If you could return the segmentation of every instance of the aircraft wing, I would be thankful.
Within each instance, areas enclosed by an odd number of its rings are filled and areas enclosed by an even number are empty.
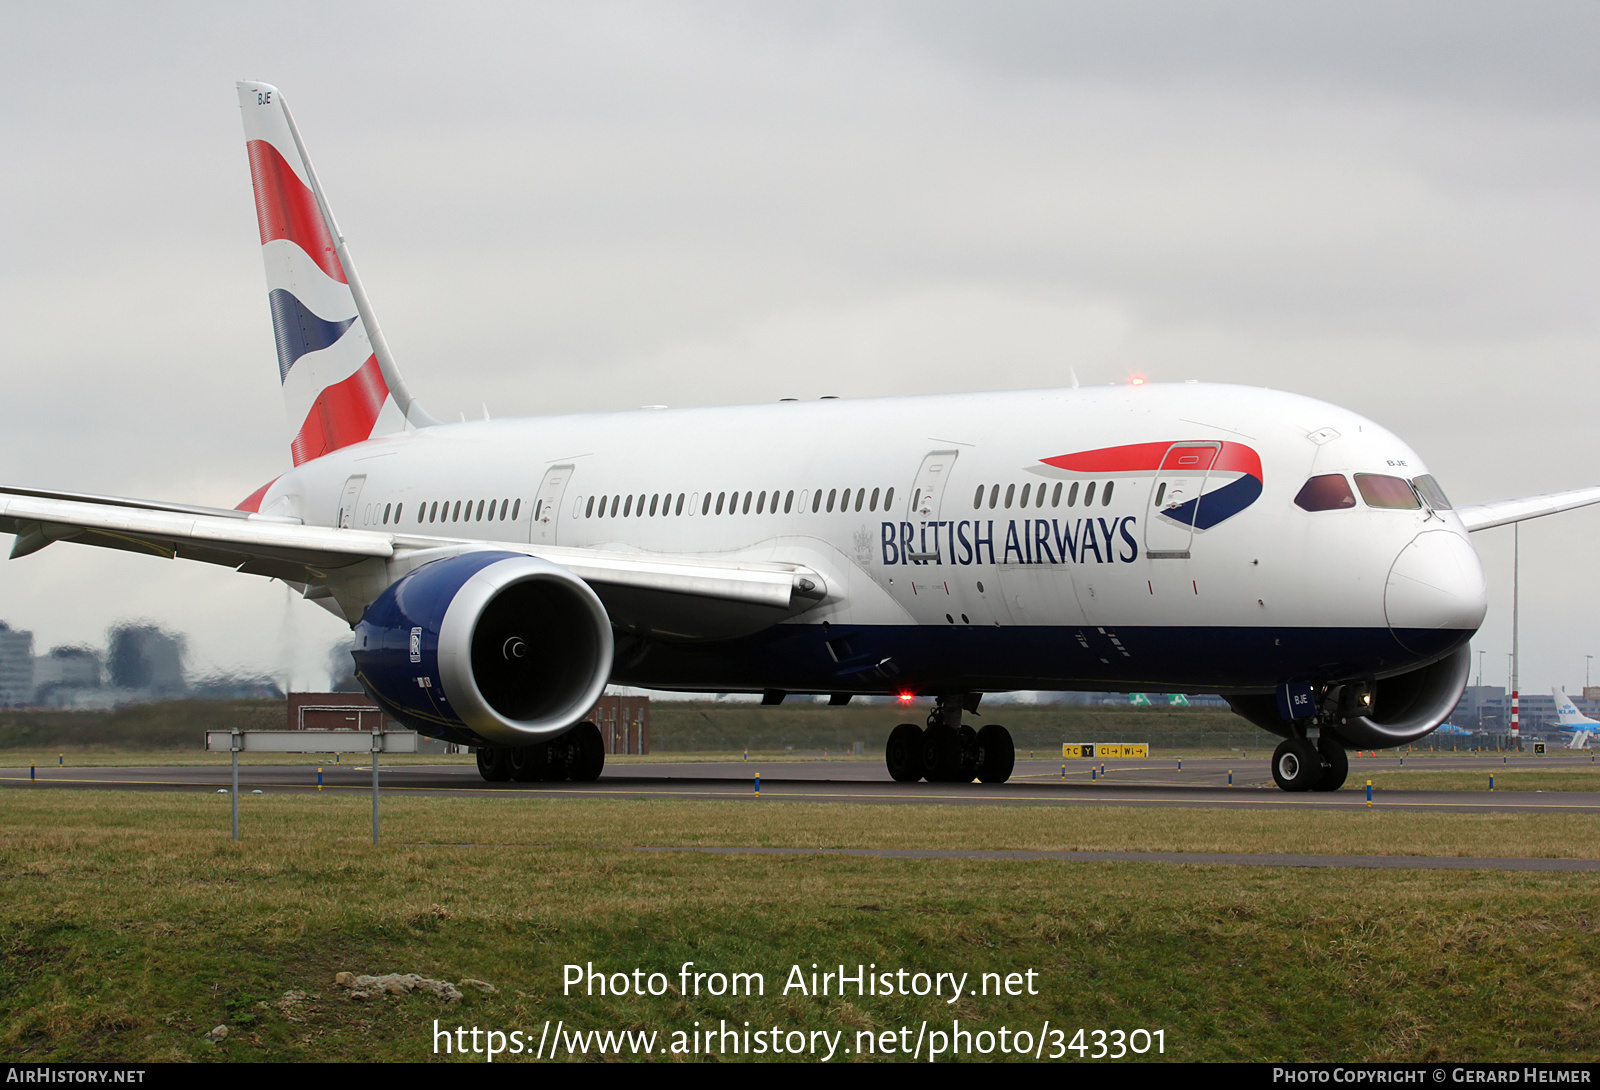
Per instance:
[[[1587,488],[1514,499],[1459,506],[1455,510],[1468,531],[1477,531],[1600,503],[1600,487]]]
[[[10,557],[26,556],[60,539],[159,556],[197,560],[300,583],[318,583],[328,572],[367,559],[393,557],[395,549],[388,535],[304,526],[297,522],[241,512],[132,501],[120,503],[111,498],[5,489],[0,490],[0,530],[18,535]]]
[[[399,562],[391,579],[427,560],[480,546],[537,556],[571,571],[592,586],[618,626],[643,634],[682,639],[722,638],[757,631],[811,608],[826,596],[826,583],[817,572],[798,564],[599,551],[477,539],[429,537],[302,525],[296,521],[245,512],[97,496],[0,487],[0,531],[17,535],[10,557],[26,556],[54,542],[68,541],[165,557],[189,559],[301,584],[324,585],[345,569],[368,561]]]

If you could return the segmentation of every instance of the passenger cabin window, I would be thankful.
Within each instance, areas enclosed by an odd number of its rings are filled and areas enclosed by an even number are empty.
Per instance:
[[[1418,509],[1421,505],[1416,493],[1409,482],[1401,478],[1384,475],[1356,473],[1355,478],[1356,487],[1369,507],[1384,509]]]
[[[1312,477],[1303,486],[1293,501],[1299,507],[1309,512],[1353,508],[1357,503],[1346,478],[1341,474],[1327,474]]]

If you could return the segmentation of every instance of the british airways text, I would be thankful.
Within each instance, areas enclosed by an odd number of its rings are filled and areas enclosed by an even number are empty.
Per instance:
[[[919,522],[881,522],[881,559],[884,566],[934,564],[974,565],[993,564],[1026,565],[1133,562],[1138,556],[1135,516],[1109,518],[1095,517],[1072,520],[1044,519],[1007,520],[997,526],[996,520],[935,520]]]

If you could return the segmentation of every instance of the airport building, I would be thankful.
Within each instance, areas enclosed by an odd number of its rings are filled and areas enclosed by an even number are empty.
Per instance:
[[[187,688],[183,667],[185,648],[184,639],[148,624],[124,624],[111,629],[107,659],[112,684],[118,689],[146,691],[154,698],[181,696]]]
[[[82,707],[92,702],[103,686],[103,663],[101,653],[91,648],[79,646],[58,646],[34,660],[34,683],[32,701],[35,705],[50,707]]]
[[[0,621],[0,706],[18,707],[32,704],[34,687],[33,633],[17,630]]]
[[[1482,731],[1492,735],[1503,735],[1510,731],[1510,703],[1504,686],[1469,686],[1447,722],[1470,731]],[[1519,695],[1518,705],[1520,733],[1528,737],[1559,736],[1553,696],[1548,692],[1524,692]],[[1600,718],[1600,700],[1569,692],[1570,698],[1581,713],[1592,718]]]

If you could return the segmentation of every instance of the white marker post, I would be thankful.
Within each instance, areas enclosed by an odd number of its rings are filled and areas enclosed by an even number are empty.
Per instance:
[[[379,844],[379,755],[381,751],[383,735],[381,730],[375,730],[371,737],[372,780],[372,840],[374,845]]]
[[[239,729],[235,726],[231,732],[230,742],[232,769],[231,789],[232,829],[232,839],[236,842],[240,840],[239,823],[239,754],[241,742]]]

